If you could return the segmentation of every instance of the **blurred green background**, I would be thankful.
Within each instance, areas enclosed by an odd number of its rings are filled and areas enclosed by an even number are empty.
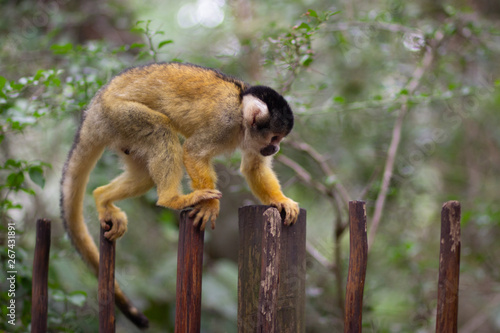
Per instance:
[[[324,1],[320,0],[287,1],[213,0],[171,1],[0,1],[0,253],[2,264],[0,275],[1,331],[22,332],[29,331],[35,218],[47,217],[53,220],[49,280],[49,332],[97,332],[97,283],[69,243],[59,217],[59,182],[63,163],[70,148],[82,110],[100,87],[124,68],[156,61],[182,61],[213,67],[252,83],[266,84],[283,93],[296,113],[296,126],[273,163],[286,193],[307,210],[307,332],[337,332],[343,329],[343,300],[348,262],[347,200],[366,200],[370,248],[365,290],[363,320],[365,332],[433,332],[435,326],[441,205],[449,199],[462,202],[462,245],[459,313],[459,332],[498,332],[500,328],[500,93],[500,3],[492,0],[431,1],[427,0]],[[151,319],[151,332],[173,332],[178,228],[178,213],[156,207],[156,192],[118,204],[129,214],[129,232],[117,242],[117,277],[132,300]],[[224,194],[216,230],[205,232],[202,332],[236,332],[237,276],[237,206],[256,203],[238,171],[239,154],[218,158],[219,188]],[[99,230],[91,192],[120,173],[118,157],[107,151],[91,175],[84,214],[94,236]],[[17,321],[14,327],[6,323],[7,288],[8,222],[16,224]],[[117,323],[118,332],[138,332],[120,313]]]

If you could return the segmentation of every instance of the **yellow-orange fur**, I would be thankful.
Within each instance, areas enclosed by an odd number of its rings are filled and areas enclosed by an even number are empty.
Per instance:
[[[104,235],[112,241],[123,235],[127,229],[127,217],[113,202],[126,198],[141,195],[156,185],[158,194],[158,205],[176,209],[193,207],[191,214],[202,227],[211,219],[212,228],[219,213],[219,201],[221,194],[216,188],[216,175],[211,163],[212,157],[241,147],[244,155],[241,168],[254,194],[265,204],[273,205],[286,211],[286,224],[294,223],[298,214],[298,204],[283,195],[278,181],[270,166],[270,157],[260,156],[256,150],[269,144],[271,133],[257,136],[250,130],[253,110],[243,111],[242,92],[249,88],[246,83],[226,76],[216,71],[192,65],[172,63],[152,65],[130,69],[115,77],[97,93],[84,113],[82,122],[64,169],[61,185],[61,202],[62,216],[71,240],[84,259],[96,274],[98,267],[98,251],[88,231],[83,218],[83,198],[90,173],[106,146],[120,153],[125,165],[125,171],[108,185],[97,188],[93,193],[101,225],[108,230]],[[116,284],[116,300],[122,311],[140,326],[144,318],[129,302]],[[180,190],[184,167],[191,179],[192,192],[184,195]],[[253,117],[259,121],[266,121],[265,114]],[[185,137],[184,144],[180,144],[179,135]],[[278,141],[287,133],[281,133]],[[111,228],[106,224],[112,222]]]

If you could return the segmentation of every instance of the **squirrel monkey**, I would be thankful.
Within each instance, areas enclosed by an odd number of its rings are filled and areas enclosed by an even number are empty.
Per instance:
[[[216,175],[211,163],[212,157],[240,148],[242,152],[241,170],[254,194],[265,204],[273,206],[286,213],[284,224],[294,224],[299,213],[298,204],[283,194],[278,180],[271,168],[271,156],[278,152],[280,142],[293,128],[293,113],[284,98],[270,87],[253,86],[215,70],[190,64],[166,63],[132,68],[121,73],[99,90],[83,114],[82,120],[64,168],[61,183],[61,204],[62,218],[70,238],[78,251],[94,272],[98,271],[98,250],[89,233],[83,218],[83,199],[89,175],[106,146],[117,151],[124,161],[125,171],[109,184],[98,188],[93,192],[101,226],[106,230],[105,236],[112,241],[120,237],[127,231],[127,217],[113,202],[142,194],[157,185],[158,205],[178,210],[191,207],[190,217],[194,217],[194,223],[203,229],[209,220],[213,229],[219,212],[219,199],[223,196],[216,188]],[[131,305],[116,283],[116,304],[138,327],[147,327],[147,318]],[[188,194],[180,193],[184,167],[191,179],[192,192]],[[183,146],[179,140],[179,134],[185,138]]]

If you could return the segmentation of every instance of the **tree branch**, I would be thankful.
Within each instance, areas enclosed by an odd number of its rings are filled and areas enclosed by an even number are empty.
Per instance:
[[[334,177],[335,173],[328,164],[323,156],[310,145],[303,141],[294,140],[287,141],[291,146],[308,154],[320,167],[326,177]],[[336,182],[334,185],[336,192],[342,199],[347,208],[347,205],[350,200],[350,196],[344,186],[340,183]]]
[[[391,23],[377,22],[360,22],[352,21],[350,22],[340,22],[331,26],[328,30],[331,31],[346,31],[352,29],[353,27],[357,27],[365,29],[382,30],[391,32],[395,33],[399,33],[414,34],[423,35],[423,33],[420,29],[412,28],[403,25]]]
[[[278,155],[277,160],[279,161],[293,170],[294,170],[298,177],[306,184],[315,188],[320,193],[329,197],[332,197],[332,193],[326,186],[321,183],[314,181],[312,177],[309,172],[308,172],[303,168],[298,163],[287,157],[283,155]]]
[[[390,183],[393,174],[396,155],[401,139],[401,135],[404,119],[408,111],[407,97],[406,100],[401,107],[393,129],[392,136],[383,173],[382,185],[375,204],[375,209],[368,238],[368,250],[370,250],[373,243],[376,232],[380,223]],[[422,65],[415,70],[407,85],[408,96],[414,94],[419,85],[424,74],[430,67],[433,61],[434,55],[432,48],[429,45],[426,49],[422,62]]]
[[[335,265],[329,262],[327,258],[320,253],[310,242],[306,241],[306,250],[308,254],[324,267],[329,270],[335,269]]]

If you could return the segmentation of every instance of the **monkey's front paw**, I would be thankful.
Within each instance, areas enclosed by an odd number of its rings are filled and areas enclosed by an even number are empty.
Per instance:
[[[210,220],[211,222],[211,228],[214,229],[215,227],[215,221],[218,217],[220,208],[220,204],[218,199],[212,199],[206,200],[200,202],[194,206],[192,211],[188,214],[190,218],[196,217],[193,223],[196,227],[201,220],[201,223],[200,229],[204,231],[206,223]]]
[[[280,201],[274,201],[270,203],[270,205],[277,208],[280,212],[285,211],[286,215],[284,223],[286,225],[294,224],[297,220],[300,211],[298,203],[290,199],[285,197],[285,199]]]
[[[99,220],[101,225],[104,230],[108,230],[104,234],[105,237],[111,241],[115,240],[123,235],[127,230],[127,218],[126,214],[116,207],[114,206],[105,209],[99,213]]]

